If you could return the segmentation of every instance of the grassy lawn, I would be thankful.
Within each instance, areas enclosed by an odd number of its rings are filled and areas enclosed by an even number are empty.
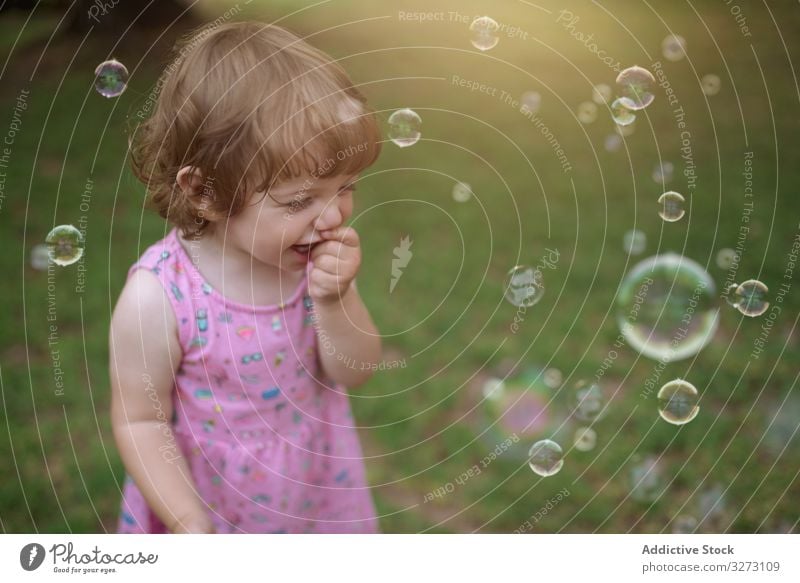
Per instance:
[[[798,283],[786,257],[800,228],[797,80],[787,55],[798,55],[800,11],[789,4],[748,7],[746,38],[723,3],[667,3],[655,14],[643,3],[616,1],[572,9],[579,19],[570,30],[559,20],[560,3],[505,3],[489,12],[497,21],[518,27],[485,54],[471,48],[466,25],[457,21],[413,22],[397,13],[420,10],[476,16],[488,9],[483,2],[389,4],[348,0],[323,3],[255,2],[238,16],[280,20],[341,61],[384,120],[396,109],[410,106],[423,118],[423,139],[403,150],[387,142],[379,162],[362,177],[353,222],[364,244],[364,261],[358,284],[393,358],[406,358],[407,367],[381,371],[351,396],[384,532],[512,532],[565,489],[570,494],[536,520],[530,532],[661,532],[678,515],[704,516],[705,494],[720,485],[725,499],[702,527],[707,531],[764,532],[797,528],[800,454],[796,437],[798,402]],[[155,47],[139,39],[56,37],[46,49],[36,16],[9,58],[0,87],[0,135],[19,118],[10,148],[0,209],[4,305],[0,315],[0,460],[0,523],[4,532],[96,532],[114,529],[123,473],[110,430],[107,333],[110,314],[131,263],[166,230],[161,218],[142,208],[144,190],[127,169],[125,127],[144,101],[166,57],[164,48],[181,28],[173,27]],[[735,248],[743,225],[748,229],[735,281],[756,278],[768,284],[773,300],[782,282],[791,285],[757,358],[752,355],[769,315],[749,319],[723,304],[714,341],[694,357],[666,365],[660,379],[687,378],[701,391],[700,414],[681,428],[660,421],[654,398],[641,397],[642,386],[658,366],[626,345],[617,349],[614,301],[622,278],[639,259],[672,251],[700,262],[721,289],[728,274],[714,263],[719,248]],[[511,368],[560,368],[564,386],[550,391],[543,438],[557,432],[567,453],[562,471],[542,480],[513,451],[482,464],[503,436],[480,417],[480,385],[489,376],[503,375]],[[603,149],[614,123],[603,106],[592,124],[581,124],[574,115],[598,82],[613,85],[616,73],[574,35],[591,33],[600,50],[625,66],[659,61],[684,113],[682,129],[661,87],[619,152]],[[588,453],[572,449],[569,394],[579,379],[591,379],[613,348],[616,356],[601,382],[610,407],[596,425],[598,446]],[[517,310],[502,298],[505,273],[517,263],[535,265],[549,249],[558,250],[559,264],[545,273],[546,296],[526,313],[517,333],[509,331]],[[55,224],[86,225],[87,250],[80,265],[36,272],[28,255]],[[127,91],[117,100],[102,99],[92,88],[94,67],[109,53],[126,64],[133,74]],[[664,189],[650,175],[660,158],[676,166],[670,188],[685,194],[687,215],[676,224],[661,221],[656,200]],[[636,455],[658,457],[664,491],[654,502],[634,499],[628,477]],[[557,139],[571,167],[567,172],[541,130],[509,101],[532,89],[543,95],[539,117]],[[388,293],[393,250],[403,236],[411,236],[413,257],[393,293]],[[661,57],[661,41],[671,30],[687,38],[689,59],[670,63]],[[647,250],[637,259],[623,251],[623,234],[634,227],[647,234]],[[722,78],[720,94],[705,97],[698,79],[709,72]],[[459,204],[450,196],[454,181],[469,182],[476,197]],[[0,38],[17,38],[24,18],[0,20]],[[233,3],[205,2],[203,17],[214,21]],[[745,153],[752,152],[752,198],[745,198]],[[681,154],[689,139],[693,190]],[[426,494],[449,484],[453,490],[426,503]],[[455,480],[476,465],[482,470],[468,479]]]

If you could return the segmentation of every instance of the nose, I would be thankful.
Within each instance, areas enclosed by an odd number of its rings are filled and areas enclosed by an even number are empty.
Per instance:
[[[339,227],[343,221],[343,213],[341,208],[339,198],[328,203],[322,211],[320,215],[315,221],[314,228],[318,231],[331,229]]]

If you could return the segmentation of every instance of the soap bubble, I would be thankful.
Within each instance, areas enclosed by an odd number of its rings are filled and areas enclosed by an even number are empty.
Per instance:
[[[47,245],[43,244],[37,244],[31,249],[30,258],[31,267],[36,270],[41,271],[47,270],[50,260],[50,253]]]
[[[679,220],[684,216],[685,212],[683,208],[684,198],[681,194],[673,191],[669,191],[662,194],[657,201],[663,208],[659,211],[659,215],[665,222],[675,222]]]
[[[549,368],[543,372],[543,381],[545,385],[552,389],[557,389],[561,384],[563,380],[562,374],[560,370],[556,368]]]
[[[727,303],[732,307],[737,307],[739,299],[736,295],[736,291],[739,286],[736,282],[727,286],[724,296]]]
[[[523,114],[527,112],[536,113],[539,109],[541,105],[541,95],[535,91],[529,91],[522,94],[520,101],[520,110]]]
[[[597,439],[596,433],[592,428],[586,427],[581,427],[576,430],[574,438],[574,447],[579,451],[585,452],[590,451],[595,448]]]
[[[685,58],[686,42],[684,38],[678,35],[668,35],[662,42],[662,54],[667,60],[675,62]]]
[[[673,178],[674,166],[671,162],[665,161],[655,165],[652,174],[653,181],[659,184],[665,184],[672,181]]]
[[[72,225],[62,225],[56,227],[50,231],[46,238],[50,260],[60,266],[67,266],[76,262],[82,257],[84,250],[84,238],[80,231]]]
[[[531,307],[540,301],[544,293],[544,289],[541,271],[524,265],[517,265],[508,272],[505,284],[505,298],[512,304],[517,307]]]
[[[734,293],[735,297],[735,307],[744,315],[752,317],[758,316],[764,313],[770,305],[765,299],[768,292],[768,287],[760,281],[751,279],[744,282],[738,286]]]
[[[645,250],[646,244],[646,236],[644,232],[634,229],[626,232],[623,237],[623,247],[627,254],[632,255],[639,255]]]
[[[95,70],[95,89],[102,95],[107,98],[117,97],[125,91],[129,75],[125,65],[113,59],[104,62],[97,66]]]
[[[690,515],[680,515],[674,519],[672,531],[675,534],[690,534],[694,533],[698,525],[698,522],[696,518]]]
[[[559,472],[563,465],[563,452],[561,447],[553,441],[545,439],[537,442],[533,444],[529,451],[529,465],[534,472],[539,475],[545,477],[551,476]]]
[[[713,96],[719,93],[721,86],[721,82],[720,78],[716,75],[712,74],[708,74],[702,77],[701,82],[702,89],[704,94],[708,96]]]
[[[647,357],[667,362],[684,359],[697,353],[710,342],[717,328],[719,311],[715,299],[716,286],[709,274],[696,261],[671,253],[648,258],[635,265],[621,283],[617,297],[617,322],[621,332],[631,346]]]
[[[622,71],[618,76],[616,81],[621,88],[623,104],[629,109],[636,110],[640,110],[645,108],[653,102],[655,96],[652,92],[652,87],[655,83],[655,79],[649,71],[639,66],[633,66]]]
[[[592,99],[596,104],[601,105],[608,103],[611,98],[612,94],[612,89],[606,84],[602,83],[594,86],[592,95]]]
[[[572,396],[573,400],[574,412],[575,417],[584,422],[593,422],[599,417],[603,409],[604,403],[603,393],[599,385],[587,383],[586,381],[579,381],[576,385],[574,392]]]
[[[666,421],[674,425],[683,425],[694,419],[699,411],[698,401],[699,397],[697,390],[691,383],[681,379],[676,379],[662,386],[657,395],[660,416]]]
[[[633,123],[636,119],[636,114],[628,108],[625,104],[624,98],[616,98],[611,105],[612,118],[615,123],[620,126],[627,126]]]
[[[635,131],[635,121],[628,125],[624,125],[614,124],[614,131],[621,136],[626,137],[632,135]]]
[[[390,140],[400,147],[408,147],[417,143],[421,136],[420,130],[422,121],[419,115],[411,109],[406,108],[395,111],[391,114],[388,121],[390,127],[389,134]]]
[[[605,150],[609,152],[614,152],[618,151],[621,147],[623,142],[622,138],[619,134],[613,133],[606,136],[604,143]]]
[[[630,489],[631,498],[641,502],[653,502],[660,496],[664,489],[664,483],[661,476],[661,468],[658,459],[654,456],[649,455],[644,457],[638,456],[634,456],[629,473]]]
[[[493,19],[487,16],[484,16],[474,19],[469,28],[471,35],[471,42],[474,47],[482,51],[486,51],[495,47],[499,41],[499,37],[497,34],[499,27],[498,23]]]
[[[718,251],[716,258],[716,262],[718,267],[722,269],[729,269],[734,263],[738,261],[738,256],[737,252],[732,249],[728,248],[723,248]]]
[[[482,393],[485,398],[492,399],[499,399],[503,395],[505,387],[503,380],[495,377],[491,377],[483,383]]]
[[[589,124],[594,122],[597,117],[597,113],[598,109],[596,104],[591,102],[582,102],[578,107],[577,112],[577,116],[580,122],[584,124]]]
[[[452,195],[453,199],[457,202],[464,202],[468,201],[472,194],[471,188],[469,184],[462,182],[457,182],[454,186],[452,191]]]

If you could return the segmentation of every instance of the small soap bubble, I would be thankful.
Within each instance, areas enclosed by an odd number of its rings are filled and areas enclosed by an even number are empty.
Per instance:
[[[47,270],[50,260],[50,255],[48,247],[46,244],[37,244],[31,249],[30,258],[31,267],[36,270],[41,271]]]
[[[642,502],[653,502],[660,496],[664,489],[664,483],[661,477],[661,468],[658,459],[654,456],[648,455],[643,458],[640,456],[635,456],[632,460],[632,465],[629,472],[630,490],[630,494],[633,499]]]
[[[586,427],[581,427],[576,430],[574,438],[574,447],[579,451],[584,452],[593,450],[596,446],[597,438],[596,432],[592,428]]]
[[[675,534],[690,534],[694,533],[698,525],[698,521],[694,516],[688,515],[680,515],[674,519],[672,526],[672,532]]]
[[[701,82],[702,89],[704,94],[708,96],[713,96],[718,94],[720,90],[721,86],[721,82],[720,78],[716,75],[712,74],[708,74],[702,77]]]
[[[596,104],[601,105],[608,103],[610,101],[612,94],[611,88],[606,84],[602,83],[594,86],[592,94],[592,99]]]
[[[531,307],[540,301],[544,293],[544,289],[541,271],[528,266],[521,265],[513,267],[508,273],[505,284],[505,298],[513,305],[517,307]]]
[[[422,121],[419,115],[411,109],[405,108],[396,111],[391,114],[388,121],[390,127],[389,132],[389,137],[393,143],[402,148],[411,146],[417,143],[421,136],[421,125]]]
[[[495,377],[486,380],[482,387],[482,393],[485,398],[492,399],[498,399],[504,394],[505,384],[503,380]]]
[[[520,111],[523,113],[536,113],[539,109],[541,105],[541,95],[535,91],[528,91],[523,93],[520,100]]]
[[[744,315],[751,317],[755,317],[764,313],[770,305],[765,299],[768,292],[768,287],[760,281],[751,279],[744,282],[738,286],[734,293],[735,298],[735,307]]]
[[[626,137],[632,135],[635,131],[636,126],[635,121],[629,125],[625,125],[615,124],[614,127],[614,131],[621,136]]]
[[[674,166],[670,161],[664,161],[655,165],[651,176],[654,182],[662,185],[671,182],[673,178]]]
[[[582,102],[578,107],[577,112],[577,116],[580,122],[584,124],[589,124],[594,122],[597,117],[597,113],[598,109],[596,104],[591,102]]]
[[[675,62],[683,59],[686,55],[686,42],[684,38],[678,35],[668,35],[662,42],[662,54],[667,60]]]
[[[651,87],[655,84],[655,79],[649,71],[639,66],[633,66],[622,71],[618,76],[616,80],[621,89],[623,103],[628,109],[637,110],[644,109],[652,103],[655,97]]]
[[[471,42],[474,47],[482,51],[486,51],[495,47],[499,41],[499,37],[497,34],[499,27],[498,23],[493,19],[487,16],[484,16],[474,19],[469,28],[471,35]]]
[[[659,215],[665,222],[675,222],[681,219],[685,213],[683,206],[685,199],[681,194],[673,191],[669,191],[662,194],[657,201],[663,208],[659,211]]]
[[[676,379],[662,386],[657,395],[659,412],[660,416],[666,421],[674,425],[682,425],[688,423],[696,417],[699,411],[698,401],[699,397],[697,390],[691,383],[681,379]]]
[[[732,307],[737,307],[739,299],[736,295],[736,291],[739,286],[736,282],[727,286],[725,293],[725,299],[728,304]]]
[[[723,248],[718,251],[716,258],[716,262],[718,267],[722,269],[728,269],[738,260],[738,256],[737,252],[732,249],[728,248]]]
[[[67,266],[76,262],[82,257],[84,250],[84,239],[80,231],[72,225],[62,225],[56,227],[50,231],[46,238],[50,260],[60,266]]]
[[[604,147],[606,151],[611,152],[617,152],[621,147],[623,142],[622,137],[618,134],[614,133],[606,136],[604,143]]]
[[[574,415],[580,420],[586,422],[592,422],[599,418],[604,406],[604,400],[602,391],[599,385],[580,380],[576,385],[573,395]]]
[[[646,245],[646,241],[647,241],[645,233],[639,230],[634,229],[626,232],[623,237],[623,247],[626,253],[630,255],[638,255],[644,252]]]
[[[129,75],[125,65],[113,59],[104,62],[97,66],[95,70],[95,87],[98,93],[107,98],[117,97],[125,91]]]
[[[534,472],[543,477],[551,476],[559,472],[563,465],[563,452],[561,447],[553,441],[545,439],[537,442],[533,444],[529,451],[529,465]]]
[[[549,368],[543,372],[543,380],[545,384],[548,388],[555,389],[561,386],[563,379],[562,373],[559,369],[555,368]]]
[[[628,126],[636,120],[636,114],[626,106],[623,98],[616,98],[611,105],[612,119],[619,126]]]
[[[472,195],[472,191],[470,185],[467,183],[461,182],[457,182],[454,186],[452,192],[452,196],[455,201],[460,203],[467,202]]]

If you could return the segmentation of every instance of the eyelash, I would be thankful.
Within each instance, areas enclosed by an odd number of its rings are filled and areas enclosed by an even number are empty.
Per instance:
[[[307,197],[300,200],[294,200],[290,202],[283,205],[283,206],[304,209],[310,204],[311,197]],[[352,184],[340,190],[338,194],[340,196],[357,190],[355,186]]]

